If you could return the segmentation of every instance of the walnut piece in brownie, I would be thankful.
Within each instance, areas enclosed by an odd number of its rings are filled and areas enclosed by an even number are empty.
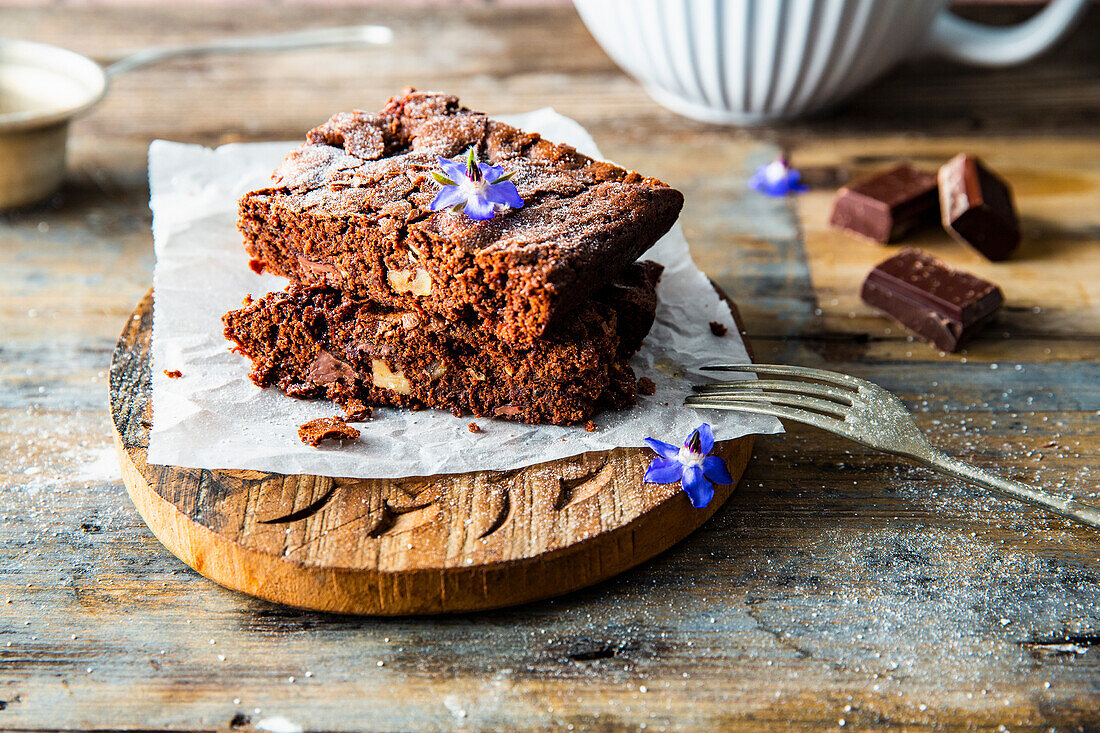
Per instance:
[[[360,432],[346,423],[344,419],[338,416],[314,419],[298,427],[299,438],[304,443],[316,447],[325,439],[342,441],[359,439]]]
[[[563,322],[668,231],[682,209],[683,195],[662,182],[583,155],[570,146],[555,144],[462,107],[455,96],[409,90],[389,101],[377,115],[364,112],[340,113],[309,133],[305,145],[289,154],[273,175],[272,186],[246,194],[240,201],[239,225],[249,254],[267,269],[303,285],[324,285],[394,308],[440,315],[449,320],[477,320],[507,344],[528,344]],[[430,176],[439,156],[453,158],[473,147],[481,160],[503,167],[525,202],[522,208],[505,210],[489,221],[473,221],[462,213],[428,209],[440,185]]]
[[[330,288],[293,286],[285,291],[272,293],[224,316],[225,333],[254,364],[250,377],[258,386],[276,385],[292,397],[326,397],[346,406],[356,399],[368,404],[416,408],[429,407],[470,412],[479,417],[498,417],[530,423],[573,424],[583,422],[604,407],[623,408],[635,403],[635,377],[627,361],[652,324],[654,309],[645,314],[639,304],[656,301],[631,292],[635,287],[654,291],[661,266],[644,263],[632,267],[633,286],[609,290],[588,304],[552,334],[523,347],[504,343],[482,328],[416,312],[389,309]],[[620,327],[618,312],[626,314]]]
[[[724,337],[728,332],[727,327],[719,322],[715,321],[709,322],[709,327],[712,334],[717,337]]]

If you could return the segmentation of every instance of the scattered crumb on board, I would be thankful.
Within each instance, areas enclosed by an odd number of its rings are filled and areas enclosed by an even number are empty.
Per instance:
[[[723,337],[727,334],[728,330],[726,326],[716,321],[710,321],[709,327],[712,334],[718,337]]]
[[[483,433],[484,431],[478,424],[474,422],[470,422],[468,425],[469,432],[474,433]]]
[[[183,376],[182,372],[179,370],[164,370],[165,376],[171,379],[177,379]]]

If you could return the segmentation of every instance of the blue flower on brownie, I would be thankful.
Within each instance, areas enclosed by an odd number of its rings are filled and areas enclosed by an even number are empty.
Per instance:
[[[438,158],[442,172],[432,170],[432,177],[443,186],[430,205],[432,211],[448,210],[465,213],[471,220],[492,220],[498,211],[507,208],[521,208],[524,203],[514,183],[509,180],[514,173],[505,174],[503,168],[478,161],[473,146],[464,157],[456,159]]]
[[[651,462],[644,475],[644,482],[668,484],[679,481],[696,509],[708,506],[714,494],[712,483],[726,485],[734,483],[724,460],[716,456],[708,456],[714,445],[714,435],[710,425],[704,422],[690,434],[681,448],[652,438],[645,438],[645,442],[659,456]]]

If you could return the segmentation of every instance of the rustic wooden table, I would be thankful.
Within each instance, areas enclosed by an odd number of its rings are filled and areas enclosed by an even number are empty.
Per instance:
[[[570,9],[415,9],[74,7],[0,9],[3,34],[57,43],[108,61],[133,46],[329,24],[384,21],[399,31],[391,49],[180,61],[119,78],[105,104],[75,126],[70,181],[44,206],[0,216],[0,730],[243,729],[278,715],[309,730],[568,729],[762,729],[782,722],[805,728],[968,725],[977,729],[1070,730],[1100,726],[1100,535],[805,428],[758,441],[754,460],[734,497],[708,524],[672,551],[608,583],[556,600],[493,613],[433,618],[381,619],[328,616],[279,607],[221,589],[168,555],[143,525],[123,491],[110,441],[106,389],[107,361],[123,322],[150,285],[152,256],[145,162],[152,137],[205,143],[294,138],[335,110],[375,107],[406,84],[453,91],[479,110],[510,113],[550,104],[586,125],[610,157],[673,182],[688,198],[682,221],[699,264],[738,300],[761,359],[826,367],[865,376],[899,393],[937,444],[983,466],[1099,502],[1100,362],[1100,8],[1094,8],[1066,45],[1028,68],[1004,72],[969,70],[938,62],[910,63],[828,119],[742,132],[687,122],[655,106],[596,46]],[[874,315],[855,297],[861,276],[889,251],[830,232],[823,225],[832,187],[848,176],[904,157],[932,167],[961,149],[979,153],[1014,183],[1027,241],[1016,260],[992,265],[931,230],[914,241],[1003,285],[1009,302],[999,322],[962,354],[945,356]],[[747,172],[786,147],[818,188],[795,200],[771,200],[745,192]]]

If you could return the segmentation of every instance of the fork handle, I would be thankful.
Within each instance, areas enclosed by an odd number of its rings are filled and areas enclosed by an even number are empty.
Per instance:
[[[1003,478],[937,450],[931,457],[922,457],[921,462],[941,473],[965,480],[971,483],[994,491],[1008,497],[1043,508],[1067,518],[1094,528],[1100,528],[1100,509],[1083,504],[1074,499],[1059,497],[1045,492],[1040,489],[1015,481]]]

